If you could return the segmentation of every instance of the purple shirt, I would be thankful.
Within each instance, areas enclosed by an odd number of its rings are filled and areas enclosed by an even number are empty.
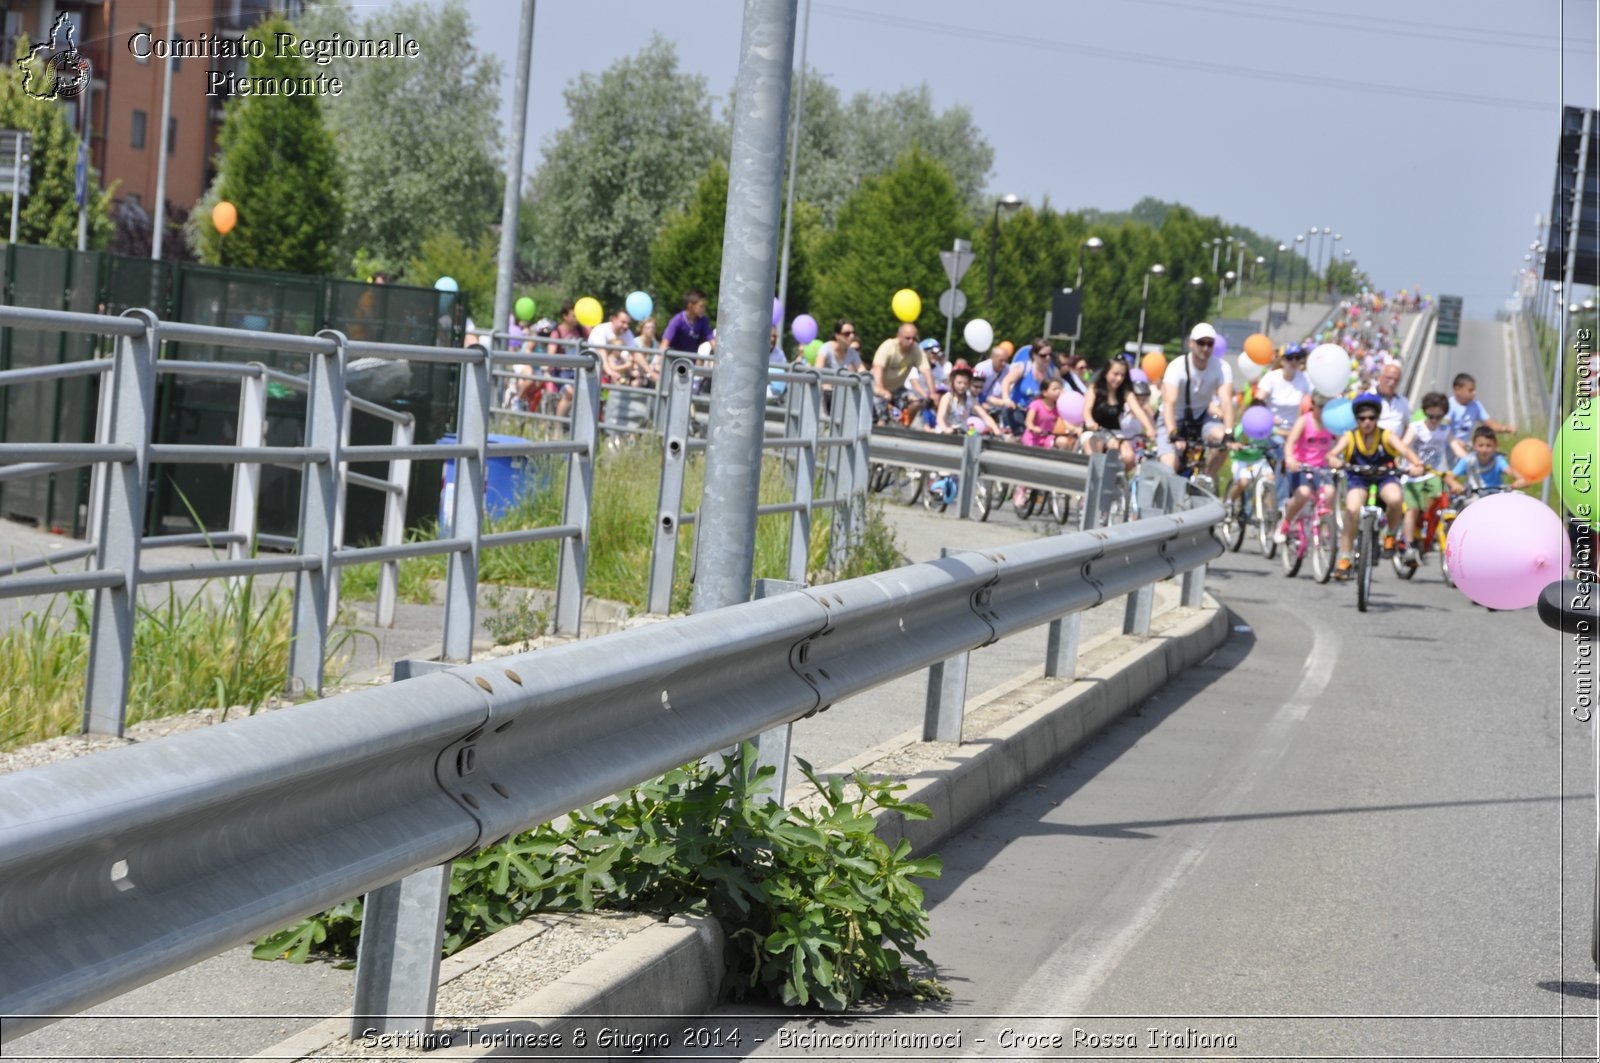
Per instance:
[[[680,311],[671,318],[663,334],[663,340],[671,350],[689,353],[697,353],[700,345],[711,340],[712,329],[708,317],[703,314],[692,323],[688,319],[684,311]]]

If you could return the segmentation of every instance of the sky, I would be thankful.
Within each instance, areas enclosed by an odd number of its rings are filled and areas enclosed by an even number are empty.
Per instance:
[[[1281,0],[917,0],[799,0],[801,27],[811,6],[806,62],[847,95],[929,84],[936,107],[966,106],[995,151],[991,189],[1066,209],[1125,210],[1146,195],[1177,202],[1287,242],[1310,227],[1330,227],[1379,286],[1462,296],[1466,317],[1489,318],[1504,304],[1530,243],[1543,238],[1535,218],[1550,212],[1560,107],[1598,105],[1596,0]],[[599,71],[643,48],[655,32],[676,45],[681,68],[704,75],[714,99],[726,100],[739,64],[743,0],[545,0],[536,7],[525,172],[536,169],[547,137],[568,123],[562,90],[578,73]],[[499,58],[503,67],[502,124],[508,123],[520,7],[516,0],[468,0],[478,49]]]

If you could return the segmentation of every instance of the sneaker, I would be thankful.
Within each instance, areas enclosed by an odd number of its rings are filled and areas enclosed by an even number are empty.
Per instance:
[[[1336,565],[1333,575],[1335,579],[1342,580],[1347,580],[1351,577],[1352,560],[1348,557],[1340,557]]]
[[[1280,523],[1273,536],[1273,542],[1280,545],[1288,543],[1288,524],[1286,519]]]
[[[1395,536],[1386,534],[1383,540],[1383,555],[1385,559],[1392,558],[1396,550],[1396,540]]]

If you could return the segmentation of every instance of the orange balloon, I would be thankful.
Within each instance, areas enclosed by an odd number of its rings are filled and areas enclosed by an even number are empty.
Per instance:
[[[213,224],[220,235],[227,235],[235,226],[238,219],[237,210],[233,204],[224,200],[217,203],[214,207],[212,213]]]
[[[1157,384],[1161,381],[1168,363],[1166,357],[1163,353],[1153,351],[1146,354],[1141,361],[1141,367],[1149,378],[1152,385]]]
[[[1253,334],[1246,339],[1243,345],[1244,351],[1253,362],[1262,365],[1270,363],[1276,351],[1272,342],[1265,334]]]
[[[1008,340],[1001,340],[996,346],[1003,348],[1007,357],[1013,356],[1015,351],[1013,344]]]
[[[1513,448],[1509,457],[1509,463],[1512,469],[1531,483],[1542,481],[1552,470],[1552,453],[1547,444],[1541,440],[1529,437],[1519,441]]]

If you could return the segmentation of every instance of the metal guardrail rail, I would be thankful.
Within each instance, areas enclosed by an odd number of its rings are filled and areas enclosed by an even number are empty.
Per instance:
[[[973,552],[485,663],[456,667],[401,682],[0,777],[0,1037],[10,1039],[352,896],[425,875],[440,906],[450,860],[679,765],[826,709],[831,704],[918,669],[931,668],[926,735],[960,740],[967,652],[1041,623],[1051,623],[1048,675],[1074,673],[1077,612],[1129,593],[1129,631],[1142,598],[1146,630],[1153,583],[1183,573],[1185,604],[1198,604],[1205,564],[1223,552],[1212,531],[1223,511],[1213,496],[1196,494],[1176,513],[1178,481],[1158,467],[1167,513],[1111,528],[1069,533],[999,550]]]

